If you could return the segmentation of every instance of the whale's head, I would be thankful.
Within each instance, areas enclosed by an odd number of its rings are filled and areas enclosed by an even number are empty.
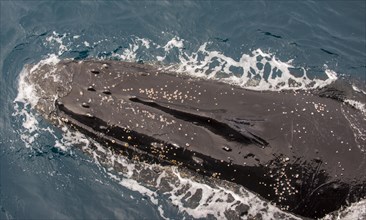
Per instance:
[[[242,185],[284,208],[304,216],[318,217],[335,210],[349,201],[356,200],[366,195],[364,185],[366,181],[364,145],[365,118],[361,112],[343,103],[345,94],[333,89],[322,89],[318,94],[300,91],[290,92],[249,91],[235,86],[208,80],[195,79],[185,76],[163,72],[150,65],[115,61],[86,60],[82,61],[64,60],[54,60],[27,66],[25,69],[28,73],[23,80],[32,86],[32,90],[38,98],[35,107],[39,113],[51,121],[62,121],[99,142],[137,160],[182,166],[211,178],[219,178]],[[359,136],[354,130],[361,131]],[[329,199],[335,200],[329,204]],[[339,195],[334,199],[333,194]]]
[[[53,121],[58,117],[54,113],[57,100],[61,97],[65,96],[72,90],[72,85],[71,85],[74,72],[76,72],[69,68],[71,62],[75,62],[70,60],[66,60],[62,62],[53,56],[48,59],[46,59],[36,64],[29,64],[25,66],[21,75],[21,83],[25,84],[29,88],[24,92],[31,93],[35,97],[32,104],[34,105],[33,107],[44,117]],[[32,95],[30,94],[24,94],[27,95]]]

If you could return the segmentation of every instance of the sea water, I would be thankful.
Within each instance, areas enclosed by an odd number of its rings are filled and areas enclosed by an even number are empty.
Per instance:
[[[157,183],[166,175],[172,175],[177,181],[175,189],[167,193],[159,193],[158,189],[132,178],[134,173],[149,165],[135,163],[112,153],[82,135],[65,128],[55,128],[32,109],[38,98],[32,93],[32,86],[23,81],[28,73],[23,66],[30,64],[37,65],[57,63],[60,59],[110,59],[153,64],[164,70],[197,77],[213,79],[253,90],[312,90],[339,81],[350,84],[356,92],[366,94],[366,1],[136,1],[0,1],[0,42],[1,49],[0,68],[0,115],[0,219],[165,219],[226,218],[225,213],[233,204],[216,200],[207,202],[208,198],[221,198],[234,197],[234,201],[238,201],[251,205],[247,213],[255,215],[259,213],[264,218],[277,218],[282,211],[244,189],[239,193],[187,178],[177,167],[164,168],[154,165],[161,175],[156,179]],[[363,218],[366,214],[365,199],[358,203],[350,204],[329,218]],[[193,193],[200,191],[203,197],[194,208],[185,203],[185,194],[176,193],[182,189]],[[364,113],[366,100],[346,100]],[[124,173],[114,170],[115,163],[124,167]],[[285,215],[290,217],[298,218],[290,214]],[[360,136],[365,135],[361,130]]]

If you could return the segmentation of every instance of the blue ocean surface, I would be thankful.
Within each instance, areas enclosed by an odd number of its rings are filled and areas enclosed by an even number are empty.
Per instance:
[[[91,150],[86,150],[88,141],[53,126],[34,111],[30,105],[21,98],[27,97],[28,103],[33,101],[27,95],[27,90],[19,85],[20,77],[25,65],[34,64],[52,59],[68,59],[83,60],[93,58],[149,63],[194,76],[213,78],[254,90],[311,89],[340,80],[353,85],[356,90],[366,91],[366,1],[280,1],[121,1],[33,0],[29,1],[1,0],[0,5],[0,197],[0,219],[179,219],[212,218],[225,219],[224,213],[214,214],[209,209],[196,213],[173,199],[177,197],[154,193],[146,189],[143,183],[130,182],[127,175],[110,172],[109,165],[100,163]],[[273,76],[269,72],[277,72],[279,84],[273,84]],[[296,83],[291,84],[288,79],[298,75]],[[248,67],[249,71],[243,71],[244,67]],[[217,207],[212,203],[211,210]]]

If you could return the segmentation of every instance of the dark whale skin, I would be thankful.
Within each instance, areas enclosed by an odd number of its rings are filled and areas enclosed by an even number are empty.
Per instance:
[[[61,86],[42,76],[50,70],[50,66],[44,65],[35,70],[28,80],[44,90],[38,110],[53,121],[57,118],[114,150],[133,159],[166,165],[184,166],[206,176],[223,179],[240,184],[280,207],[301,216],[313,218],[321,217],[349,203],[365,198],[366,168],[364,147],[366,143],[364,139],[355,136],[355,129],[350,120],[360,122],[357,129],[366,132],[365,116],[359,111],[336,100],[319,96],[309,92],[292,92],[251,91],[216,81],[199,79],[163,72],[150,65],[112,61],[100,61],[89,60],[80,62],[72,61],[60,61],[54,70],[61,77]],[[54,104],[47,94],[57,94],[57,99]]]

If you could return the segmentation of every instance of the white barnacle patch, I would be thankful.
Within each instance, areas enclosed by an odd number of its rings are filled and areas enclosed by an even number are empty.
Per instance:
[[[140,88],[139,91],[140,94],[144,94],[149,98],[154,100],[159,99],[164,99],[171,103],[174,101],[179,101],[182,103],[186,100],[190,100],[192,101],[197,99],[194,95],[190,95],[190,91],[183,91],[176,90],[172,92],[166,88],[168,88],[168,86],[166,85],[162,87],[152,88],[146,88],[144,89]]]
[[[283,164],[281,168],[279,169],[271,170],[269,171],[270,177],[274,179],[274,183],[273,184],[269,184],[269,186],[273,188],[274,192],[275,195],[279,197],[279,202],[286,201],[289,197],[298,193],[298,191],[295,187],[294,185],[296,181],[299,177],[299,174],[291,174],[291,176],[288,176],[286,169],[292,170],[292,167],[288,167],[288,163],[290,159],[290,158],[286,157],[281,159],[281,163]],[[259,184],[265,185],[267,184],[263,183],[263,182]],[[286,207],[283,208],[286,209]]]
[[[64,123],[68,123],[68,119],[66,118],[61,117],[61,121],[66,122]]]
[[[166,126],[170,125],[175,124],[175,120],[169,120],[168,118],[164,117],[161,115],[159,116],[159,120],[162,124],[163,122]]]
[[[103,105],[105,103],[114,102],[114,100],[113,96],[103,96],[99,95],[100,98],[101,96],[101,100],[100,105]]]
[[[155,91],[154,88],[149,88],[151,89],[145,89],[144,92],[141,91],[143,90],[140,90],[141,95],[143,93],[146,95],[147,95],[147,97],[153,100],[155,100],[159,97],[157,97],[158,91]]]
[[[319,103],[314,103],[313,101],[312,105],[313,103],[315,110],[319,113],[327,111],[325,110],[326,106],[325,104]],[[327,112],[329,112],[328,109]]]
[[[226,146],[225,145],[222,149],[228,152],[232,151],[232,149]]]
[[[198,164],[203,164],[204,160],[203,162],[203,159],[200,158],[195,156],[192,156],[193,161]]]

